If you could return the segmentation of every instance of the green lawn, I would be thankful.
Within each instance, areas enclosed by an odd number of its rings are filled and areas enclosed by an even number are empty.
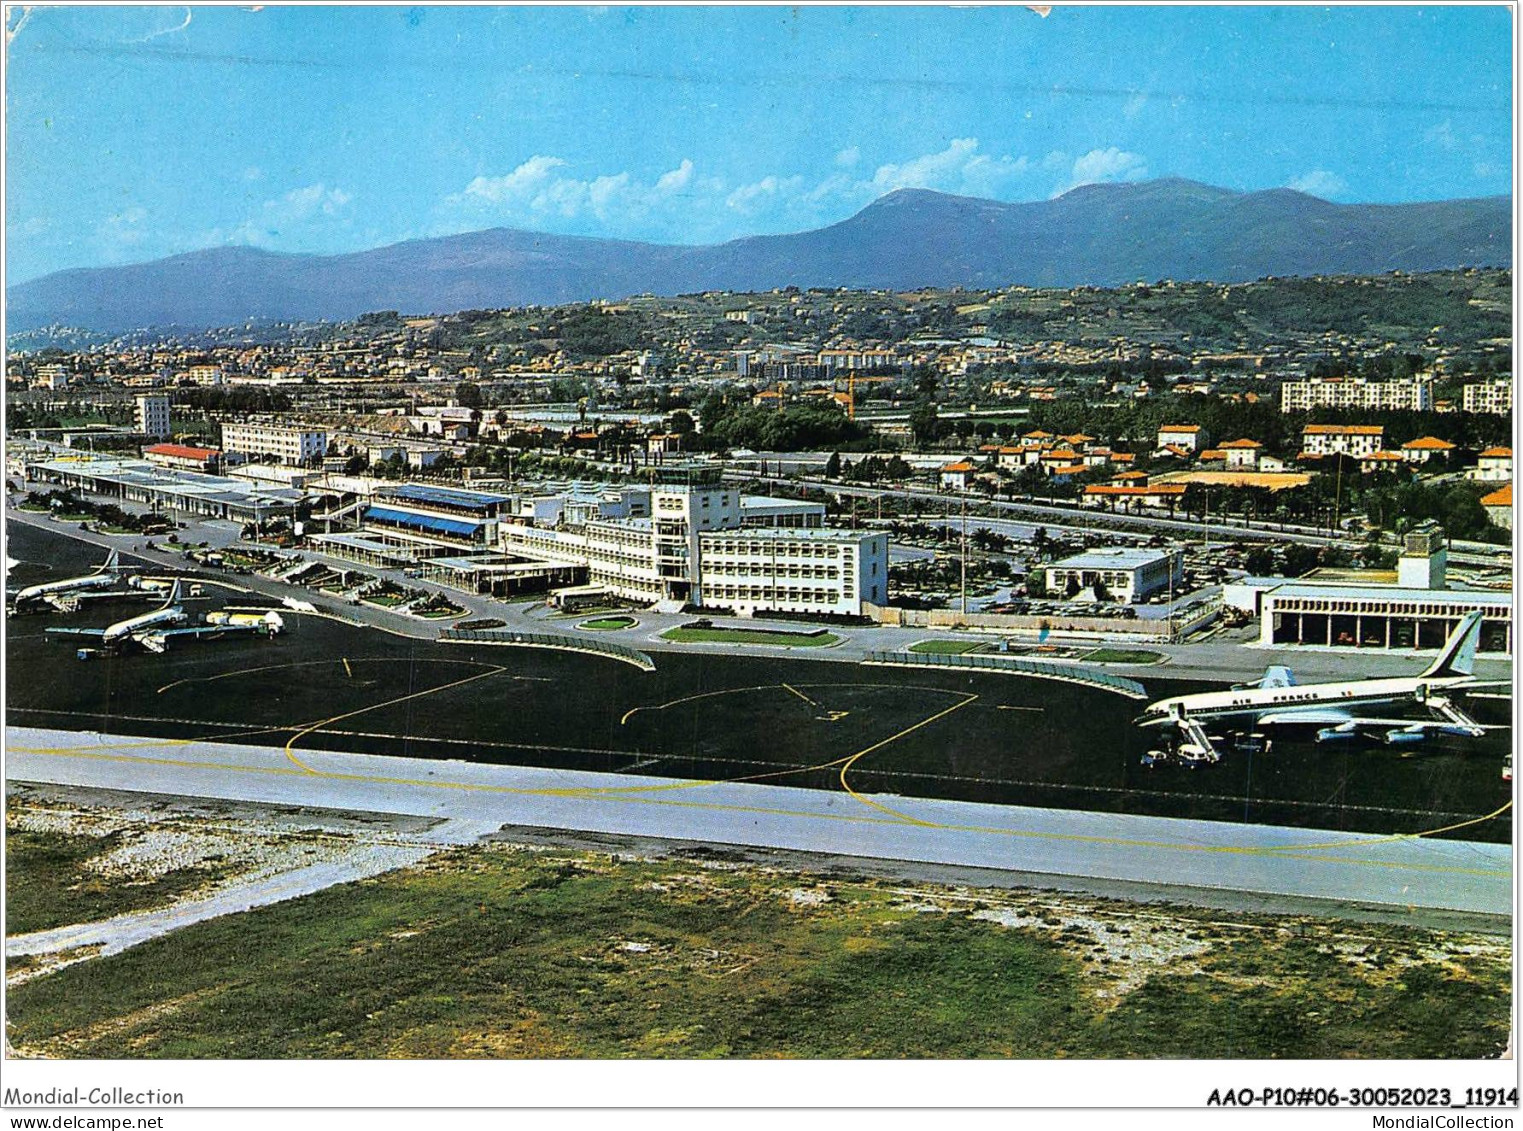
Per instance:
[[[988,645],[985,641],[945,639],[932,639],[917,642],[907,649],[911,652],[925,654],[941,654],[952,655],[970,653],[986,649]]]
[[[748,1058],[1363,1057],[1406,1058],[1495,1056],[1508,1039],[1510,951],[1505,938],[1447,935],[1410,928],[1087,901],[1076,914],[1061,897],[1001,890],[969,890],[846,877],[824,879],[746,865],[712,870],[696,859],[640,860],[561,849],[534,851],[499,846],[458,850],[415,868],[192,926],[115,955],[76,964],[10,989],[8,1037],[22,1055],[86,1058]],[[1009,926],[968,914],[1006,914]]]
[[[816,635],[809,635],[779,631],[731,629],[702,629],[677,627],[662,634],[663,639],[684,643],[730,643],[753,644],[795,647],[817,647],[830,645],[838,642],[840,638],[827,632]]]
[[[635,618],[624,616],[613,616],[586,620],[576,625],[580,629],[591,631],[614,631],[635,627],[639,623]]]
[[[1084,661],[1094,663],[1135,664],[1151,664],[1159,662],[1165,657],[1156,651],[1101,648],[1088,653],[1083,657]]]

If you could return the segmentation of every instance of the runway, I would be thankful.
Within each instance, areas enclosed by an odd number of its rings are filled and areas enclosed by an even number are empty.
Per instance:
[[[1512,912],[1511,846],[1406,835],[1388,836],[1123,814],[1037,808],[860,793],[848,780],[854,755],[840,760],[840,792],[741,782],[724,783],[501,765],[16,727],[6,728],[7,780],[472,821],[488,827],[514,825],[1007,870],[1057,877],[1078,877],[1505,916]]]

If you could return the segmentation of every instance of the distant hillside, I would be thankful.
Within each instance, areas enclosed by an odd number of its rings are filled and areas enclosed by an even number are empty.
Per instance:
[[[1287,189],[1241,193],[1177,179],[1128,184],[1084,186],[1048,202],[1005,203],[910,189],[890,193],[842,223],[797,234],[749,237],[714,246],[683,247],[495,229],[332,256],[286,255],[246,248],[216,248],[133,266],[65,271],[9,288],[6,296],[11,332],[55,324],[109,332],[147,326],[217,327],[256,319],[347,319],[369,310],[398,309],[418,314],[713,290],[756,291],[785,286],[879,288],[1109,285],[1162,278],[1239,282],[1270,275],[1361,274],[1511,264],[1511,200],[1503,197],[1398,205],[1339,205]]]

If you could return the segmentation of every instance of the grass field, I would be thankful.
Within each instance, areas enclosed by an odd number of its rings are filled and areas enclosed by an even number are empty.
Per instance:
[[[987,642],[972,640],[931,639],[916,642],[909,647],[910,652],[925,654],[965,654],[987,649]]]
[[[1097,663],[1138,664],[1153,664],[1163,659],[1162,654],[1154,651],[1106,648],[1100,648],[1086,654],[1083,658],[1086,662]]]
[[[731,629],[706,629],[679,627],[664,632],[661,638],[680,643],[734,643],[797,647],[819,647],[838,643],[839,637],[827,632],[816,635],[778,631]]]
[[[1497,1055],[1508,1038],[1510,949],[1507,938],[1200,911],[1072,897],[803,874],[704,856],[657,859],[498,844],[456,851],[409,870],[189,927],[119,954],[68,966],[10,988],[10,1040],[22,1056],[105,1058],[966,1057],[1477,1057]],[[29,880],[39,890],[68,881],[65,869]],[[9,876],[33,866],[12,856]]]
[[[639,623],[635,618],[624,616],[608,616],[582,621],[576,626],[581,629],[591,631],[614,631],[633,627]]]

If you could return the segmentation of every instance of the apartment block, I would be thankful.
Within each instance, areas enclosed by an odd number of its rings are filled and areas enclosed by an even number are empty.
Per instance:
[[[288,465],[302,466],[327,454],[328,436],[326,431],[266,423],[229,423],[222,426],[222,448],[228,453],[258,459],[273,458]]]
[[[1360,377],[1324,377],[1285,382],[1282,387],[1282,412],[1305,411],[1323,407],[1422,411],[1432,409],[1432,379],[1424,376],[1405,380],[1371,380]]]

